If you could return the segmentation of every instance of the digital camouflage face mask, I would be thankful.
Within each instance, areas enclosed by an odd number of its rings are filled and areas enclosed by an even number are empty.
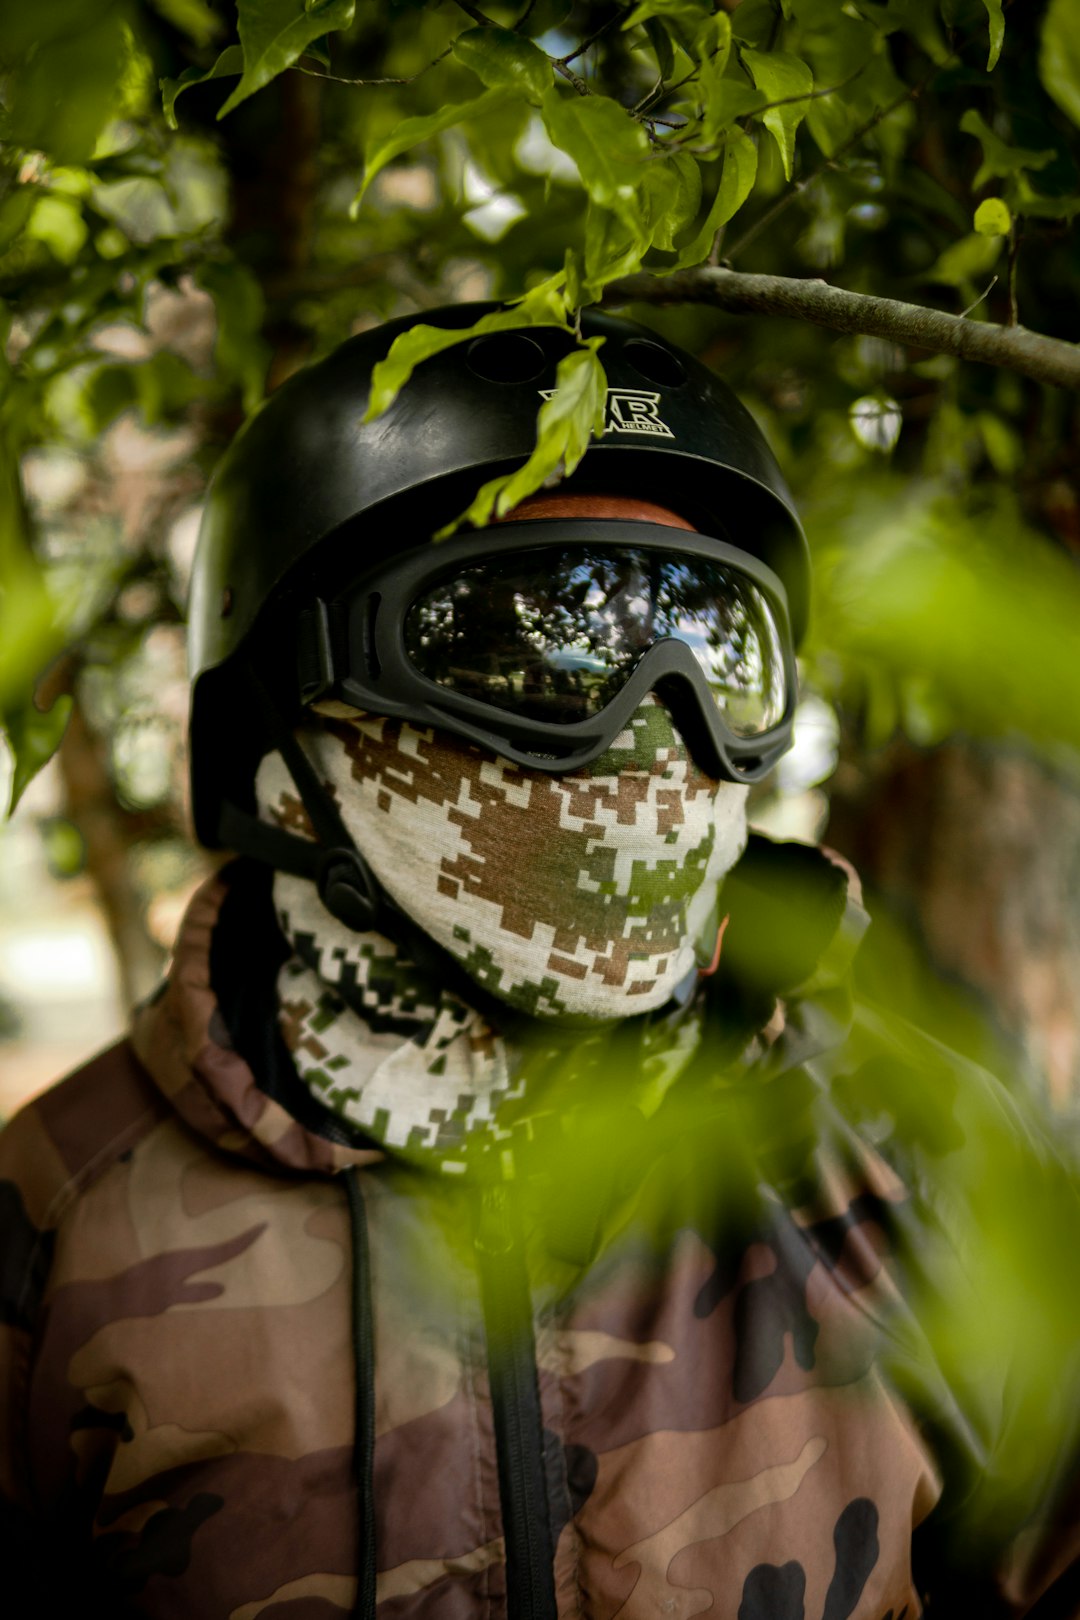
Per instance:
[[[302,737],[354,840],[393,899],[484,988],[520,1011],[541,1018],[608,1021],[656,1009],[714,951],[717,885],[745,847],[745,787],[711,780],[694,765],[663,706],[654,697],[642,705],[610,751],[586,769],[562,777],[516,767],[445,736],[336,706]],[[305,813],[277,755],[268,757],[259,771],[258,796],[263,815],[294,830],[305,830]],[[311,890],[310,907],[323,911]]]

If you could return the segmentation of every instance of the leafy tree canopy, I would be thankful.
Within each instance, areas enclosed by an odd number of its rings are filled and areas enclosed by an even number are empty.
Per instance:
[[[15,797],[57,744],[69,704],[63,677],[33,691],[44,667],[75,642],[80,666],[120,682],[153,625],[178,618],[183,585],[160,544],[29,506],[18,472],[37,456],[94,458],[103,432],[132,410],[149,427],[195,422],[204,474],[239,420],[291,366],[386,316],[467,296],[512,300],[512,309],[452,333],[420,325],[398,341],[380,370],[371,409],[376,414],[433,349],[507,322],[577,327],[579,309],[594,302],[630,306],[724,370],[767,426],[805,510],[819,565],[818,607],[807,667],[821,689],[848,704],[871,742],[901,726],[925,742],[955,729],[1022,731],[1051,750],[1080,743],[1080,689],[1068,637],[1080,604],[1076,569],[1062,551],[1080,538],[1068,445],[1077,379],[1076,214],[1080,209],[1080,0],[1025,6],[982,0],[495,0],[483,7],[460,0],[238,0],[237,10],[216,0],[55,0],[47,7],[7,7],[0,19],[3,167],[0,177],[0,288],[5,356],[0,374],[0,718],[15,757]],[[578,462],[598,424],[605,380],[602,344],[579,344],[561,366],[560,393],[539,412],[537,450],[524,470],[481,488],[465,517],[480,523]],[[213,311],[212,355],[154,328],[154,303],[173,289]],[[744,309],[787,315],[785,320],[735,318]]]

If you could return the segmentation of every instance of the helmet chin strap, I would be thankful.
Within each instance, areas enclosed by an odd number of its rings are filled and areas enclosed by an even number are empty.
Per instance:
[[[245,673],[248,692],[267,738],[284,761],[316,835],[315,842],[269,824],[226,799],[222,805],[217,833],[223,845],[280,871],[313,881],[326,911],[354,932],[376,931],[398,944],[414,963],[491,1020],[503,1026],[520,1018],[474,981],[456,958],[429,937],[389,895],[355,844],[333,800],[293,732],[258,676],[249,668]]]

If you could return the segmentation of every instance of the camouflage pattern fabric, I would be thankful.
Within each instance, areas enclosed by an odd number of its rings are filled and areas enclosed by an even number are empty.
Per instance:
[[[301,734],[354,837],[398,899],[428,932],[440,917],[443,942],[462,949],[467,967],[481,966],[480,981],[526,1010],[610,1018],[668,1001],[680,979],[696,979],[695,938],[706,915],[715,940],[718,881],[745,844],[745,788],[711,782],[696,771],[665,710],[650,698],[609,754],[582,775],[554,778],[488,758],[450,738],[331,705],[336,714]],[[508,1138],[524,1113],[524,1082],[512,1050],[480,1014],[430,981],[391,941],[375,932],[354,932],[325,911],[312,883],[280,872],[274,878],[275,911],[293,952],[278,981],[281,1026],[299,1074],[323,1103],[379,1142],[452,1174],[463,1171],[466,1149]],[[693,1014],[685,1020],[667,1017],[649,1028],[644,1084],[671,1084],[695,1048]],[[312,831],[279,755],[264,760],[256,785],[262,818],[310,838]],[[563,918],[559,930],[545,929],[535,918]],[[404,870],[410,886],[394,891]],[[673,1022],[688,1024],[675,1040]]]
[[[708,779],[694,764],[665,709],[651,693],[609,751],[583,772],[554,776],[517,767],[447,736],[330,703],[321,706],[322,724],[303,733],[304,742],[356,843],[393,899],[485,988],[519,1011],[538,1017],[612,1020],[661,1007],[716,944],[716,887],[746,845],[745,786]],[[293,785],[278,756],[270,755],[260,767],[256,792],[263,815],[297,832],[309,831]],[[290,931],[311,933],[315,922],[306,887],[283,885]]]
[[[342,1620],[355,1603],[360,1512],[353,1456],[355,1420],[350,1227],[341,1171],[357,1177],[366,1207],[374,1320],[374,1511],[378,1620],[507,1620],[505,1542],[473,1218],[477,1193],[470,1176],[433,1177],[386,1148],[342,1145],[303,1128],[266,1094],[229,1039],[210,980],[210,945],[228,884],[218,876],[192,902],[168,981],[126,1041],[27,1107],[0,1135],[0,1535],[8,1613],[47,1617],[81,1611],[219,1620]],[[966,1493],[951,1468],[962,1451],[989,1469],[1005,1423],[997,1393],[979,1418],[943,1377],[907,1300],[895,1247],[917,1255],[949,1214],[915,1202],[886,1160],[840,1118],[830,1097],[887,1052],[882,1031],[855,1013],[843,985],[852,907],[820,929],[804,981],[770,997],[751,1033],[731,1034],[724,1063],[703,1086],[700,1064],[643,1109],[628,1108],[613,1153],[573,1118],[539,1173],[519,1176],[559,1620],[637,1620],[708,1613],[717,1620],[911,1620],[918,1614],[1002,1616],[1069,1614],[1080,1556],[1075,1534],[989,1548],[970,1601],[932,1600],[912,1558],[919,1525]],[[589,1039],[591,1073],[617,1098],[626,1052],[601,1031]],[[907,1400],[884,1369],[887,1345],[904,1347]],[[945,1280],[959,1310],[977,1312],[961,1268]],[[914,1080],[930,1047],[887,1048]],[[955,1150],[943,1137],[931,1146],[938,1161]]]

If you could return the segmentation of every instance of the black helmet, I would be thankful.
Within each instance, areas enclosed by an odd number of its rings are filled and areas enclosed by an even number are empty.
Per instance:
[[[530,327],[478,337],[423,361],[385,414],[365,424],[372,370],[399,334],[417,324],[467,328],[496,306],[465,304],[398,319],[351,339],[286,382],[239,434],[219,465],[210,487],[194,565],[189,619],[192,696],[191,754],[194,820],[198,836],[206,845],[240,844],[239,833],[252,824],[254,770],[268,748],[287,746],[285,717],[318,694],[320,684],[297,676],[297,657],[319,660],[322,643],[297,647],[298,620],[310,604],[397,558],[414,558],[469,502],[481,482],[522,465],[534,446],[537,409],[575,340],[559,327]],[[581,319],[583,337],[604,337],[601,356],[608,380],[606,431],[589,448],[568,488],[639,497],[675,509],[704,536],[722,536],[782,587],[794,645],[805,631],[810,566],[805,539],[777,463],[751,416],[726,385],[701,363],[636,323],[586,310]],[[254,852],[288,869],[284,846]],[[341,842],[324,815],[320,836]],[[290,770],[305,772],[291,749]]]

